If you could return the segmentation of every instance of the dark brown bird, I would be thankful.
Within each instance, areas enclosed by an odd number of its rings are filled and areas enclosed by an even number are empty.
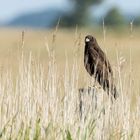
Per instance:
[[[101,49],[98,44],[96,40],[97,39],[90,35],[87,35],[85,38],[85,43],[84,60],[84,64],[87,71],[90,75],[90,76],[94,76],[96,81],[98,81],[98,82],[108,94],[111,93],[115,99],[117,98],[117,94],[116,87],[113,81],[113,72],[110,64],[105,54]]]

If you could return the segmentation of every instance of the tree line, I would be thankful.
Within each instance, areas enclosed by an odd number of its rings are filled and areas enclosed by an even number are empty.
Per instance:
[[[73,27],[77,25],[80,26],[85,26],[90,24],[90,18],[91,14],[89,9],[98,5],[102,3],[105,0],[70,0],[70,1],[73,6],[72,10],[69,12],[65,14],[61,17],[61,26],[66,27]],[[108,11],[104,17],[101,18],[100,17],[98,22],[96,22],[96,24],[101,25],[104,18],[104,21],[106,25],[115,26],[121,26],[125,25],[127,20],[125,16],[124,17],[117,7],[113,7]],[[136,25],[140,25],[140,17],[138,17],[134,20],[135,24]],[[94,7],[93,9],[94,12]]]

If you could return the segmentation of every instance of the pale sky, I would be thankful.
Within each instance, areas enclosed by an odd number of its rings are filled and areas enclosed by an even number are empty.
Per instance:
[[[12,19],[12,18],[17,16],[23,13],[26,13],[30,11],[40,11],[44,9],[46,9],[50,7],[56,7],[60,8],[64,6],[64,8],[66,8],[65,6],[70,6],[67,4],[67,0],[1,0],[0,5],[0,21],[3,22]],[[114,5],[114,6],[118,6],[123,12],[131,14],[140,14],[140,0],[105,0],[105,2],[98,8],[99,10],[97,11],[103,11],[104,9],[108,9],[110,7]]]
[[[66,0],[2,0],[0,3],[0,21],[5,21],[13,18],[14,17],[23,13],[26,13],[32,11],[40,11],[46,9],[50,7],[54,7],[54,6],[59,8],[60,6],[60,8],[64,5],[66,5]]]

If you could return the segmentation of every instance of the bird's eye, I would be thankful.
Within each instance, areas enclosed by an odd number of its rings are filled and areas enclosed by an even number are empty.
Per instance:
[[[89,42],[90,40],[91,39],[87,38],[86,37],[85,42]]]

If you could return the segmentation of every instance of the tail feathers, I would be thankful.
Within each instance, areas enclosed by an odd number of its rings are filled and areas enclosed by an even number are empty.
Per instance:
[[[113,83],[110,87],[108,83],[107,87],[103,87],[103,88],[106,92],[107,89],[108,96],[110,93],[112,97],[116,100],[117,99],[119,95],[115,85]]]
[[[103,87],[104,91],[107,91],[108,95],[111,94],[111,96],[115,99],[117,99],[119,95],[117,90],[115,84],[112,83],[111,85],[109,82],[109,80],[107,80],[103,82]],[[102,85],[100,82],[98,83],[101,85]]]
[[[117,99],[119,95],[117,90],[116,87],[117,86],[113,86],[111,93],[115,100],[116,99]]]

